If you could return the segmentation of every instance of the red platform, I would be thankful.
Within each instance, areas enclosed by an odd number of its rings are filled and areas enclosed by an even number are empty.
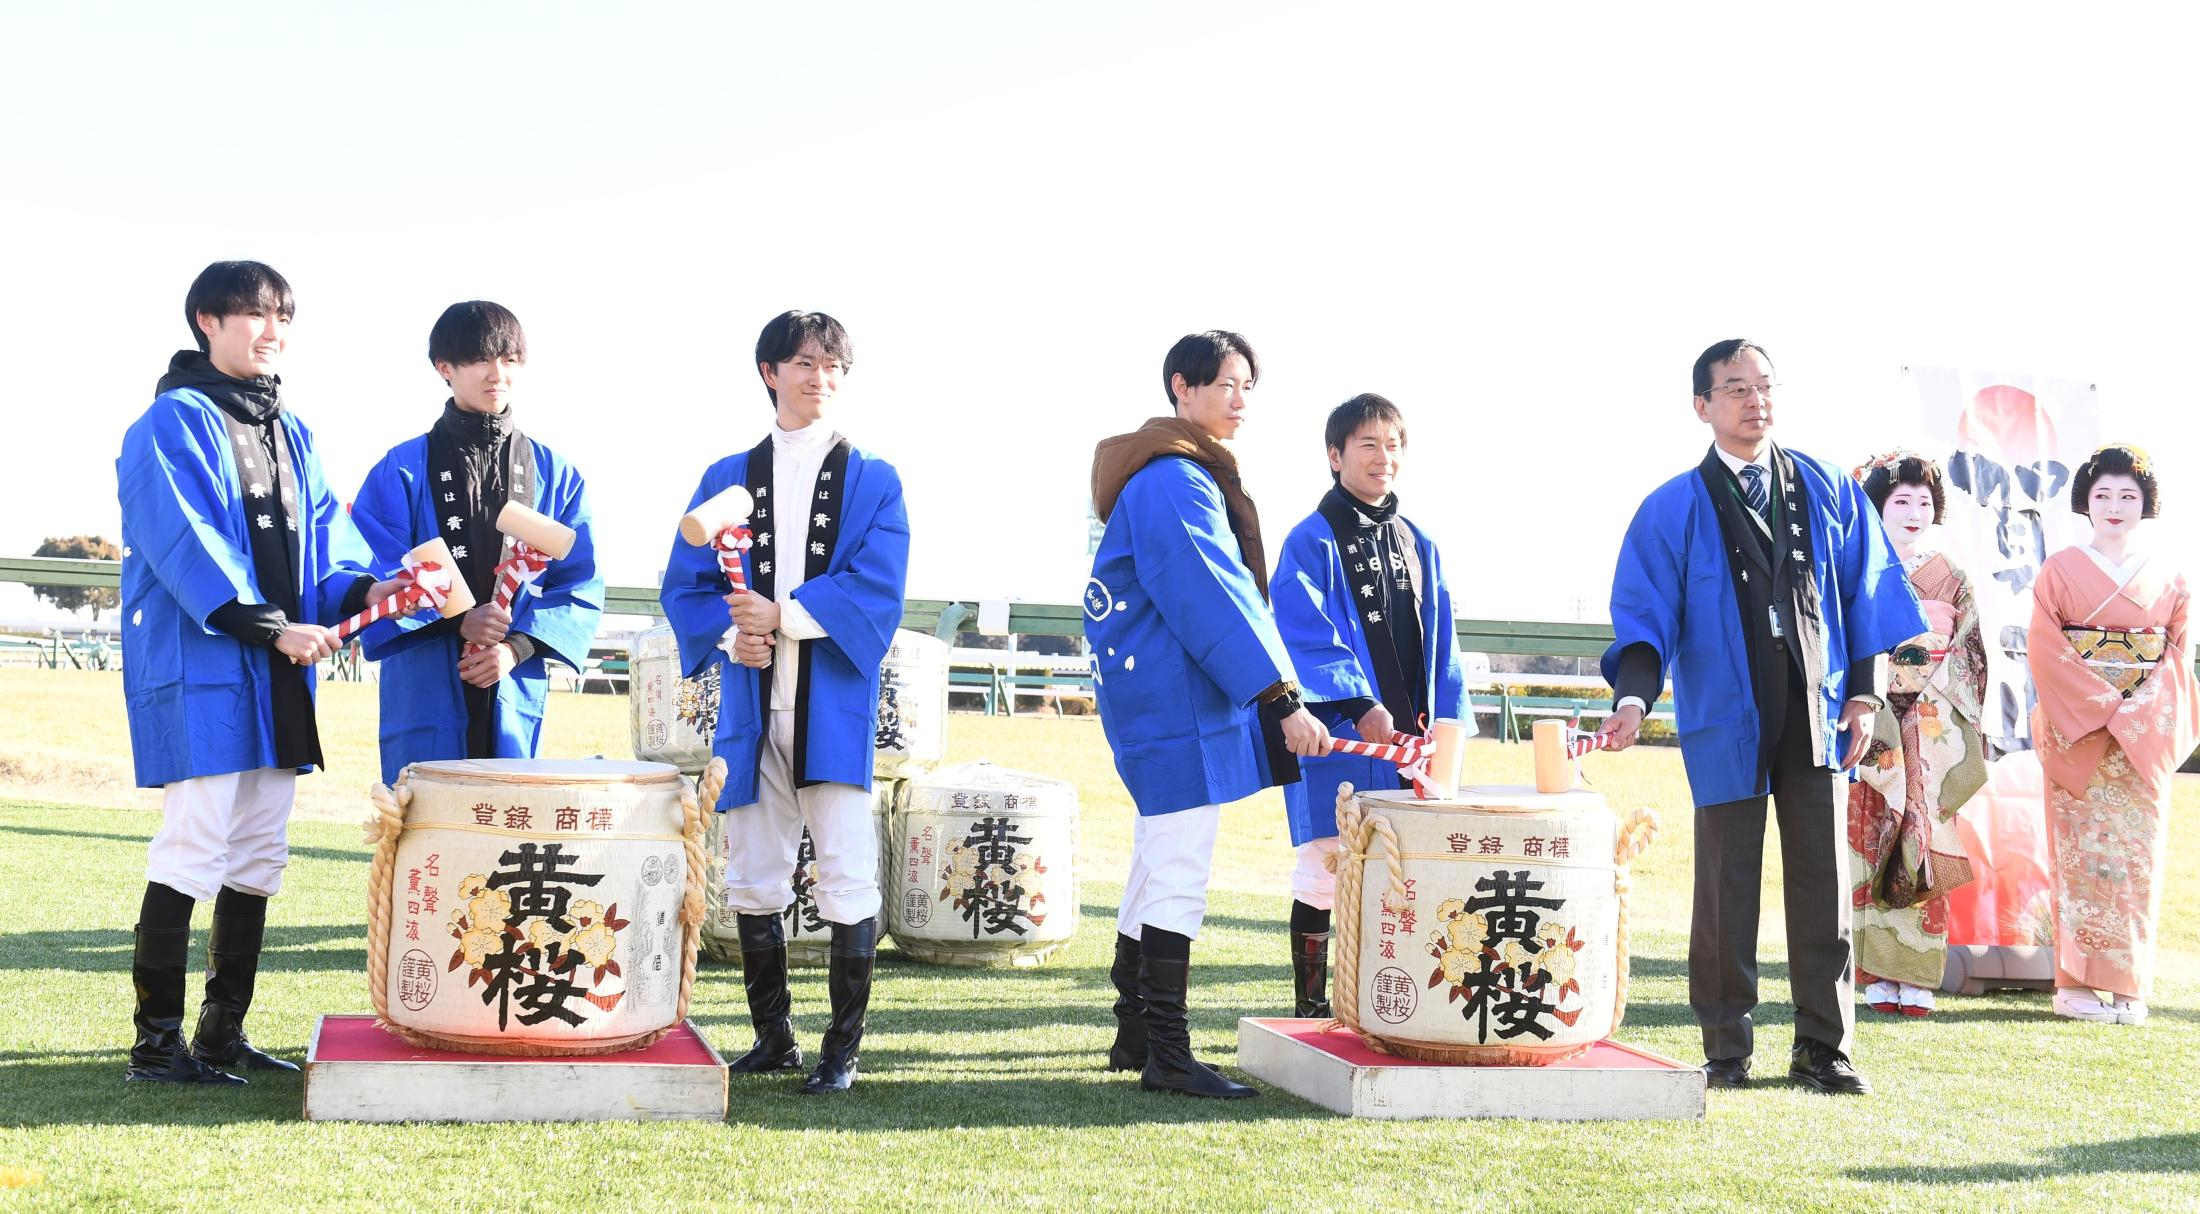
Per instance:
[[[1251,1022],[1358,1067],[1449,1068],[1472,1064],[1421,1061],[1378,1053],[1367,1047],[1357,1034],[1341,1026],[1327,1033],[1318,1029],[1324,1021],[1287,1018],[1249,1018]],[[1507,1069],[1563,1070],[1649,1069],[1653,1070],[1692,1069],[1679,1062],[1607,1039],[1592,1046],[1588,1050],[1562,1061],[1525,1068],[1502,1068]]]
[[[413,1047],[376,1025],[372,1015],[323,1015],[308,1049],[304,1116],[313,1120],[404,1121],[533,1121],[723,1119],[728,1095],[724,1062],[688,1021],[682,1021],[652,1046],[617,1053],[575,1057],[518,1057]]]

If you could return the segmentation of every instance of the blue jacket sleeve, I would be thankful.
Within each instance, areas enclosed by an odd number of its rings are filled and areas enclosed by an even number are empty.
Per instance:
[[[714,548],[689,544],[675,531],[660,590],[660,603],[677,638],[683,677],[698,677],[714,659],[724,656],[717,648],[731,622],[724,599],[732,587],[720,569]],[[741,479],[746,457],[737,454],[707,469],[688,505],[689,510]]]
[[[342,622],[343,603],[360,579],[381,576],[375,554],[354,525],[347,510],[328,488],[308,427],[292,417],[299,454],[298,466],[301,496],[305,499],[321,557],[318,576],[302,598],[302,608],[311,612],[312,622],[330,627]]]
[[[1286,538],[1270,588],[1276,626],[1306,701],[1327,702],[1376,698],[1376,691],[1338,615],[1353,609],[1342,594],[1334,543],[1302,524]]]
[[[582,668],[598,630],[604,602],[604,580],[597,566],[593,545],[592,516],[584,480],[577,468],[553,458],[547,461],[558,475],[541,477],[551,485],[551,509],[544,511],[576,532],[576,540],[567,556],[551,561],[532,587],[524,589],[515,604],[511,630],[531,636],[538,646],[537,660],[550,655],[576,671]]]
[[[862,467],[861,494],[873,503],[868,524],[857,536],[842,531],[837,547],[848,554],[840,569],[797,586],[792,596],[828,633],[819,643],[837,647],[858,670],[876,670],[883,662],[902,618],[910,539],[908,515],[898,472],[884,460],[867,459]]]
[[[1658,684],[1661,688],[1677,650],[1685,585],[1685,553],[1674,548],[1673,535],[1685,535],[1686,519],[1663,517],[1681,507],[1667,501],[1668,493],[1663,489],[1652,494],[1639,508],[1624,537],[1613,576],[1610,609],[1615,638],[1600,662],[1601,672],[1608,682],[1617,678],[1620,653],[1633,643],[1647,643],[1656,651],[1660,664]]]
[[[1435,686],[1431,707],[1432,719],[1450,719],[1462,722],[1471,736],[1479,731],[1469,702],[1457,639],[1454,607],[1437,548],[1423,535],[1420,539],[1428,554],[1429,580],[1434,587],[1435,603],[1434,631],[1427,640],[1434,657]]]
[[[223,509],[220,464],[225,449],[180,404],[163,398],[128,430],[117,466],[118,495],[131,546],[184,612],[209,632],[207,617],[217,608],[234,599],[249,604],[265,602],[252,588],[249,556],[216,522]]]
[[[1129,511],[1141,540],[1133,550],[1139,584],[1147,590],[1164,622],[1195,663],[1237,704],[1250,705],[1261,692],[1278,681],[1293,678],[1293,668],[1271,614],[1236,550],[1220,490],[1205,473],[1182,459],[1158,460],[1132,477],[1119,498],[1116,511]]]

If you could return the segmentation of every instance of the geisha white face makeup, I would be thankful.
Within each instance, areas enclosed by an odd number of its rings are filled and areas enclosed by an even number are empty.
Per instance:
[[[1897,483],[1889,493],[1882,508],[1882,519],[1887,533],[1897,549],[1903,556],[1908,556],[1921,540],[1933,522],[1934,507],[1930,491],[1922,486]]]
[[[1378,506],[1393,492],[1401,469],[1405,444],[1396,426],[1370,421],[1349,437],[1343,450],[1331,449],[1329,455],[1331,469],[1338,476],[1340,486],[1355,498],[1372,506]]]
[[[2142,518],[2144,507],[2144,493],[2136,479],[2127,475],[2111,474],[2101,476],[2094,482],[2088,497],[2088,516],[2092,520],[2096,542],[2105,541],[2114,546],[2121,546],[2135,530]]]

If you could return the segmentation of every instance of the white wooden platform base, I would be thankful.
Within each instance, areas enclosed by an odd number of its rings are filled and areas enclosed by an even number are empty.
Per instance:
[[[305,1116],[308,1120],[489,1122],[700,1119],[723,1120],[727,1106],[727,1075],[723,1061],[687,1020],[648,1049],[582,1058],[516,1058],[414,1048],[377,1027],[370,1015],[324,1015],[316,1027],[305,1065]]]
[[[1373,1053],[1349,1030],[1320,1033],[1318,1020],[1246,1017],[1240,1020],[1237,1065],[1249,1074],[1335,1112],[1355,1117],[1387,1119],[1444,1118],[1513,1118],[1551,1120],[1693,1119],[1705,1116],[1705,1078],[1698,1068],[1608,1040],[1567,1062],[1541,1067],[1481,1067],[1419,1062]]]

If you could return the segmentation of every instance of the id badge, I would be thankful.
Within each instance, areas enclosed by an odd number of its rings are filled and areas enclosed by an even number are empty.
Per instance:
[[[1784,638],[1784,631],[1781,624],[1780,614],[1776,605],[1768,605],[1768,613],[1770,628],[1770,635],[1775,639]]]

